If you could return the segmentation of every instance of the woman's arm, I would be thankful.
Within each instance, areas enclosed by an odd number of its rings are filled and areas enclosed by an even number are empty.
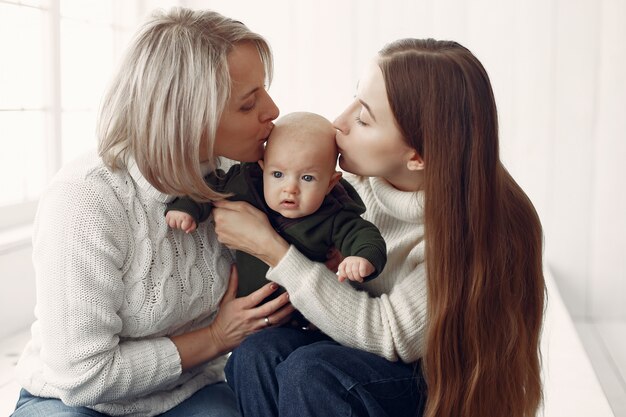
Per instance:
[[[122,270],[133,249],[129,245],[130,228],[127,214],[110,187],[84,181],[76,182],[58,182],[53,184],[42,198],[35,225],[33,240],[33,259],[36,275],[37,292],[36,325],[41,342],[41,359],[46,370],[46,383],[36,395],[59,397],[69,405],[91,405],[142,396],[174,381],[181,375],[180,359],[174,343],[164,337],[143,340],[125,341],[120,337],[124,324],[118,313],[126,301]]]
[[[426,324],[427,292],[424,264],[419,264],[411,273],[401,277],[386,277],[387,271],[375,280],[396,279],[388,292],[376,297],[364,291],[357,290],[346,282],[338,282],[335,274],[330,271],[322,264],[311,261],[292,247],[275,268],[270,268],[267,278],[284,286],[289,293],[292,304],[309,320],[325,333],[341,344],[374,353],[391,361],[400,360],[412,363],[424,354]]]
[[[376,278],[393,280],[390,290],[378,297],[373,297],[364,291],[358,291],[347,283],[338,282],[336,275],[322,264],[311,261],[293,247],[288,247],[286,242],[272,229],[264,214],[250,206],[242,203],[219,202],[219,211],[216,215],[216,228],[220,241],[233,248],[247,251],[264,260],[271,267],[266,278],[284,286],[290,295],[291,302],[306,318],[339,343],[371,352],[392,360],[400,359],[406,362],[412,362],[420,358],[423,352],[426,323],[426,287],[425,264],[419,263],[405,276],[392,276]],[[254,233],[246,232],[254,229]]]
[[[123,271],[129,258],[139,250],[131,247],[130,228],[127,214],[110,188],[99,184],[59,182],[53,185],[42,199],[35,228],[33,256],[37,282],[37,327],[45,354],[41,356],[46,370],[46,385],[36,395],[59,397],[66,403],[77,406],[134,399],[166,387],[178,379],[184,370],[218,357],[240,343],[245,336],[265,326],[264,316],[270,316],[273,323],[281,323],[292,310],[286,295],[257,308],[253,305],[274,290],[269,285],[244,298],[234,299],[235,279],[230,285],[230,292],[223,298],[217,318],[208,327],[174,337],[121,338],[124,323],[118,314],[125,302],[129,303]]]

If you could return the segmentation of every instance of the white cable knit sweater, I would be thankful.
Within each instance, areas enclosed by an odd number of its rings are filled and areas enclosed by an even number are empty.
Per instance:
[[[375,279],[358,287],[367,291],[354,291],[347,282],[339,283],[335,275],[322,264],[310,261],[292,246],[277,266],[269,271],[267,278],[284,286],[289,293],[292,304],[324,332],[341,344],[371,352],[393,361],[400,359],[406,362],[412,362],[420,358],[424,352],[427,303],[427,287],[424,257],[423,192],[400,192],[381,178],[361,178],[347,173],[344,177],[356,188],[368,209],[363,217],[378,226],[387,244],[388,259],[385,270]]]
[[[227,286],[232,255],[218,241],[210,223],[205,221],[194,234],[170,230],[164,221],[164,206],[171,197],[158,192],[141,175],[132,161],[128,170],[110,171],[96,155],[90,155],[66,167],[59,172],[41,199],[34,227],[33,255],[37,284],[36,320],[32,327],[32,337],[18,363],[17,372],[22,386],[34,395],[59,398],[69,405],[86,405],[106,414],[130,416],[153,416],[169,410],[206,385],[223,379],[224,357],[182,374],[179,354],[173,342],[167,337],[205,326],[213,320],[220,300]]]

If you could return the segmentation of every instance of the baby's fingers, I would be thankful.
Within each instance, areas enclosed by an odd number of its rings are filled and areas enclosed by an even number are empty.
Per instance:
[[[360,274],[360,262],[352,262],[347,270],[347,274],[348,278],[352,281],[356,281],[361,282],[364,280]]]
[[[194,231],[196,229],[196,225],[195,221],[187,219],[182,220],[181,229],[185,231],[186,233],[190,233]]]
[[[166,215],[166,222],[169,228],[176,228],[176,219],[168,212]]]
[[[345,264],[346,264],[345,261],[342,261],[337,268],[337,275],[339,282],[342,282],[346,280],[347,278]]]

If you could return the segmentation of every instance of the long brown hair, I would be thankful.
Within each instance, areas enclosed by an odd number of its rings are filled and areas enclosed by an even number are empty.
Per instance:
[[[446,41],[403,39],[386,46],[379,54],[379,63],[384,76],[389,101],[397,123],[409,145],[418,151],[424,161],[426,265],[428,274],[428,305],[429,323],[425,353],[422,364],[428,388],[425,416],[430,417],[529,417],[535,415],[542,401],[540,343],[545,291],[542,267],[542,231],[538,216],[530,200],[506,170],[499,159],[497,113],[492,89],[485,69],[471,52],[457,43]]]

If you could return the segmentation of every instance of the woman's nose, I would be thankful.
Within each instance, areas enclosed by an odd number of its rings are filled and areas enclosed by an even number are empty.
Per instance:
[[[260,114],[261,122],[266,122],[274,120],[277,118],[280,112],[278,108],[269,94],[269,93],[265,92],[264,109]]]
[[[341,118],[339,117],[333,122],[333,126],[335,129],[343,134],[345,134],[347,133],[347,129],[343,123],[341,122]]]
[[[349,128],[348,117],[351,113],[353,109],[353,105],[351,105],[345,109],[343,113],[336,118],[333,123],[334,128],[341,132],[344,135],[349,133]]]

